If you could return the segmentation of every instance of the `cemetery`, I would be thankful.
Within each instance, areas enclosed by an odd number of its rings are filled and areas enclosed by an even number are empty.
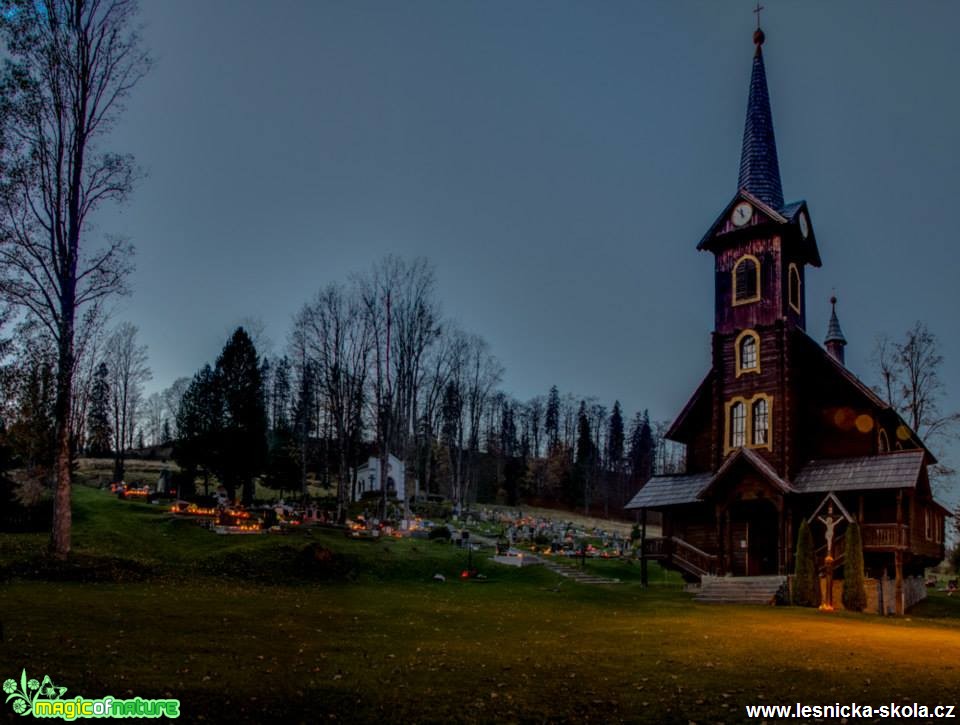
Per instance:
[[[355,529],[306,520],[294,507],[286,535],[214,536],[203,527],[218,515],[200,506],[155,505],[119,497],[105,488],[76,487],[77,556],[62,570],[43,562],[44,535],[0,534],[0,574],[5,590],[3,668],[24,656],[78,689],[120,691],[133,676],[140,690],[176,695],[194,715],[213,713],[230,701],[245,720],[299,712],[308,704],[324,715],[362,720],[423,718],[423,696],[431,698],[430,717],[464,720],[564,718],[605,721],[647,712],[666,722],[680,712],[696,720],[722,720],[743,699],[814,698],[828,679],[831,699],[892,692],[935,701],[954,687],[960,641],[960,597],[950,596],[942,579],[906,620],[793,607],[697,605],[680,577],[651,563],[650,584],[642,586],[635,552],[602,558],[624,543],[619,533],[568,525],[561,512],[549,521],[481,507],[465,522],[419,520],[409,533],[397,530],[364,540],[351,536]],[[492,563],[501,528],[511,550],[563,566],[561,573],[542,566],[502,566]],[[585,560],[548,553],[555,541],[533,542],[542,533],[595,546]],[[466,546],[428,533],[445,525],[469,533]],[[815,656],[822,648],[839,646],[863,665]],[[619,584],[588,584],[562,574],[584,567],[584,573]],[[469,556],[479,576],[463,579]],[[45,628],[28,626],[45,617]]]

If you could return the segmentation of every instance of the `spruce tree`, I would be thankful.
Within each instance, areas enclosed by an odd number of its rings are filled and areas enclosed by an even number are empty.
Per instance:
[[[819,580],[816,569],[813,537],[807,522],[803,520],[799,528],[795,562],[795,570],[793,592],[793,604],[800,606],[817,607],[820,603],[820,593]]]
[[[592,436],[590,422],[586,410],[585,401],[581,401],[578,416],[578,433],[576,455],[575,459],[577,466],[582,468],[584,471],[590,468],[594,461],[596,453],[595,447]]]
[[[631,425],[628,460],[632,482],[636,486],[643,486],[653,473],[655,445],[648,413],[646,409],[642,414],[638,412]]]
[[[607,448],[607,461],[611,470],[619,473],[624,454],[624,424],[620,405],[619,401],[615,401],[608,425]]]
[[[559,393],[557,388],[554,384],[550,389],[547,402],[545,414],[544,430],[547,438],[547,448],[548,452],[557,447],[559,443],[560,413],[560,406]]]
[[[109,410],[110,391],[108,381],[108,369],[106,363],[102,363],[95,369],[90,395],[90,400],[87,419],[87,455],[94,457],[105,457],[110,455],[112,431]]]
[[[857,522],[851,522],[847,528],[845,536],[845,555],[842,600],[844,608],[851,611],[863,611],[867,605],[865,587],[864,562],[862,542],[859,526]]]
[[[626,503],[629,496],[625,486],[624,467],[625,441],[624,422],[619,401],[615,401],[608,424],[606,450],[607,473],[604,499],[605,515],[609,515],[609,507],[612,499],[613,506],[618,509]]]
[[[243,328],[239,326],[225,346],[216,363],[215,372],[216,384],[223,403],[223,424],[220,434],[220,446],[214,461],[214,471],[232,499],[237,488],[241,488],[244,505],[252,503],[254,494],[254,478],[262,472],[266,461],[267,447],[266,435],[267,427],[260,362],[252,340]]]
[[[180,401],[176,420],[178,435],[173,452],[173,457],[183,471],[178,486],[183,495],[192,492],[197,472],[203,469],[205,493],[208,493],[209,473],[212,469],[220,441],[220,432],[223,422],[223,408],[214,373],[210,365],[205,365],[192,379]]]
[[[589,418],[586,409],[585,401],[581,401],[578,414],[577,431],[578,430],[575,460],[575,467],[576,477],[580,485],[582,500],[585,512],[589,514],[593,484],[593,471],[597,455],[596,447],[593,440]]]

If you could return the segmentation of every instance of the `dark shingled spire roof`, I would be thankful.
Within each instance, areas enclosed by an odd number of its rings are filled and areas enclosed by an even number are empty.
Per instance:
[[[845,345],[847,342],[841,330],[837,316],[835,306],[837,301],[836,297],[831,297],[832,311],[828,326],[827,336],[824,343],[836,342]]]
[[[746,190],[775,210],[783,208],[784,202],[762,51],[764,32],[758,28],[754,35],[756,47],[753,63],[739,173],[738,188]]]

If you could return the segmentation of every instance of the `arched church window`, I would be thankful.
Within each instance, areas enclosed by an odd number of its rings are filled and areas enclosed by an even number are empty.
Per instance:
[[[743,447],[746,442],[746,407],[743,402],[737,401],[731,406],[729,414],[730,416],[729,426],[730,434],[730,448]]]
[[[759,398],[752,403],[752,444],[755,446],[765,446],[769,444],[769,405],[766,398]]]
[[[796,264],[792,263],[789,266],[788,276],[789,278],[788,287],[789,285],[788,296],[790,305],[799,315],[801,312],[801,283],[799,271]]]
[[[760,264],[758,259],[752,255],[744,255],[735,264],[733,270],[733,304],[738,305],[758,301],[760,297]]]
[[[885,453],[889,452],[889,442],[888,437],[885,430],[881,429],[878,436],[878,449],[879,453]]]
[[[760,372],[759,355],[759,335],[752,330],[744,330],[738,337],[736,341],[736,375],[739,376],[746,372]]]

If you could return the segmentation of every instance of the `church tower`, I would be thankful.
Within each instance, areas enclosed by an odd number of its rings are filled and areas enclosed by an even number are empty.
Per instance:
[[[936,460],[893,407],[855,376],[844,364],[845,339],[837,317],[835,298],[824,347],[806,333],[805,269],[822,264],[805,201],[784,202],[763,53],[764,33],[756,28],[737,189],[697,247],[713,254],[715,277],[715,316],[711,367],[665,435],[686,446],[685,470],[654,475],[625,507],[630,510],[661,513],[663,535],[650,541],[641,536],[642,559],[652,558],[682,572],[689,581],[701,581],[710,601],[730,595],[716,575],[762,577],[751,583],[768,602],[793,568],[797,534],[803,521],[819,528],[826,505],[861,525],[865,569],[875,577],[892,570],[896,584],[884,597],[901,613],[910,605],[906,576],[915,576],[921,593],[923,569],[943,559],[944,507],[933,498],[927,466]],[[817,552],[817,568],[842,566],[842,555],[819,555],[830,550],[826,545]],[[834,536],[821,527],[815,535]]]
[[[781,476],[789,475],[783,444],[789,412],[783,393],[789,353],[789,328],[805,328],[806,314],[804,286],[806,265],[821,266],[806,201],[784,203],[771,108],[763,56],[764,32],[758,28],[754,34],[754,51],[742,145],[737,191],[697,247],[715,254],[715,325],[713,334],[717,436],[710,461],[714,469],[731,452],[739,448],[752,449],[768,460]]]

